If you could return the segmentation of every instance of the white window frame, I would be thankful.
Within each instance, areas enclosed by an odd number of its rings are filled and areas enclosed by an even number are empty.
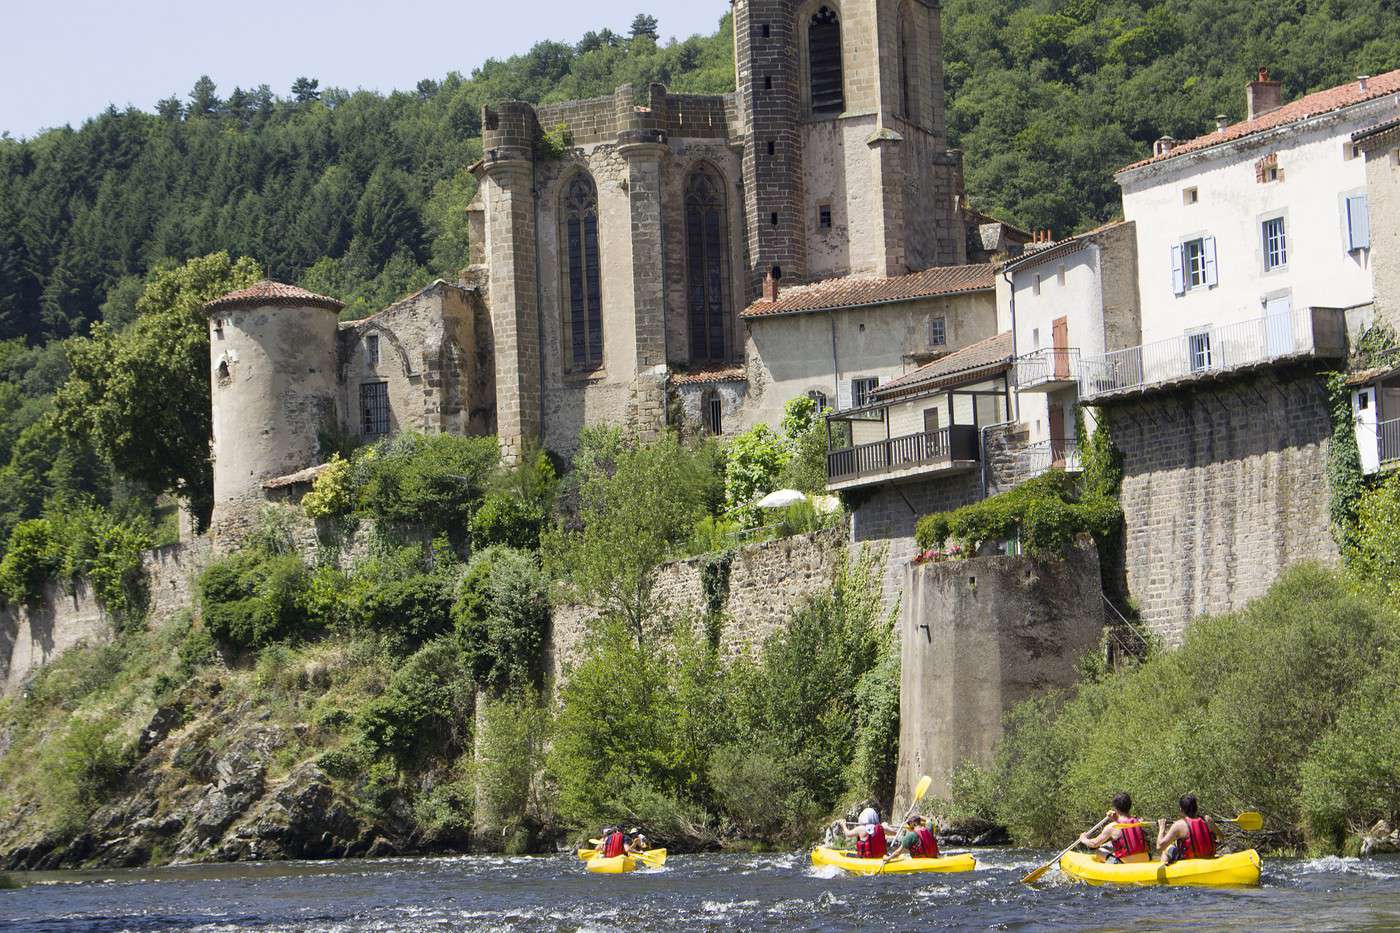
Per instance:
[[[851,380],[851,396],[853,408],[861,408],[873,401],[870,396],[879,384],[879,377],[857,377]]]
[[[1172,286],[1174,294],[1180,296],[1193,291],[1215,287],[1218,283],[1218,266],[1216,240],[1210,234],[1199,233],[1184,237],[1171,247]]]
[[[1263,269],[1265,273],[1284,271],[1288,268],[1288,242],[1286,217],[1282,213],[1261,219],[1260,229]],[[1275,230],[1270,228],[1277,226]]]
[[[928,342],[930,347],[943,347],[947,345],[946,324],[946,318],[941,315],[930,317],[929,321],[928,336]]]
[[[1208,371],[1212,368],[1213,346],[1212,334],[1210,328],[1199,328],[1185,332],[1185,343],[1189,371],[1193,373]]]

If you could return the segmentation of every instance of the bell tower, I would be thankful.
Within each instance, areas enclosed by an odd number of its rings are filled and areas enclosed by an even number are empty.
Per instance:
[[[764,275],[771,272],[789,280],[806,281],[850,274],[892,275],[966,261],[961,157],[946,147],[940,9],[933,0],[734,0],[737,88],[743,138],[750,297],[756,296]]]

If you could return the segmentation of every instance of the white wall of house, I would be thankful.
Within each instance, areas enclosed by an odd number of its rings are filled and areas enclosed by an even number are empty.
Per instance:
[[[1267,300],[1287,300],[1293,310],[1310,306],[1349,307],[1371,301],[1369,248],[1349,249],[1347,197],[1366,194],[1365,160],[1352,154],[1350,134],[1400,113],[1397,94],[1229,143],[1119,173],[1125,216],[1136,223],[1142,316],[1142,340],[1144,344],[1179,336],[1194,329],[1262,318]],[[1206,282],[1182,290],[1174,280],[1173,251],[1198,238],[1205,244]],[[1283,220],[1286,239],[1286,262],[1277,268],[1267,269],[1263,222],[1277,217]],[[1269,156],[1277,159],[1278,180],[1258,180],[1255,164]]]

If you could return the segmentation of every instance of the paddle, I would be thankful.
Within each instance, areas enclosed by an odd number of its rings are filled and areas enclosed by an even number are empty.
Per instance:
[[[1030,884],[1038,880],[1057,864],[1061,858],[1079,844],[1079,839],[1077,839],[1058,853],[1049,861],[1031,872],[1021,879],[1023,883]],[[1088,832],[1091,834],[1096,832],[1109,822],[1110,817],[1106,816]]]
[[[1240,830],[1248,832],[1260,831],[1263,825],[1262,814],[1256,811],[1245,811],[1240,813],[1234,818],[1228,818],[1210,817],[1215,823],[1235,823]],[[1150,827],[1156,824],[1148,821],[1140,821],[1130,824],[1120,824],[1126,826]]]
[[[932,780],[930,775],[924,775],[916,785],[913,802],[904,819],[900,824],[901,828],[906,825],[918,808],[921,801],[931,786]],[[879,870],[875,873],[878,875],[882,873],[884,868],[894,856],[888,855],[882,860]],[[878,831],[883,832],[882,828],[877,827]]]

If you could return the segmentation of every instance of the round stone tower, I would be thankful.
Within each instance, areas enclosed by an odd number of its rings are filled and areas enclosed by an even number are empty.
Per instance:
[[[290,285],[265,280],[208,302],[204,307],[209,318],[214,472],[214,504],[211,528],[234,533],[254,519],[264,499],[263,482],[308,468],[319,462],[319,432],[336,424],[336,332],[341,302]]]

